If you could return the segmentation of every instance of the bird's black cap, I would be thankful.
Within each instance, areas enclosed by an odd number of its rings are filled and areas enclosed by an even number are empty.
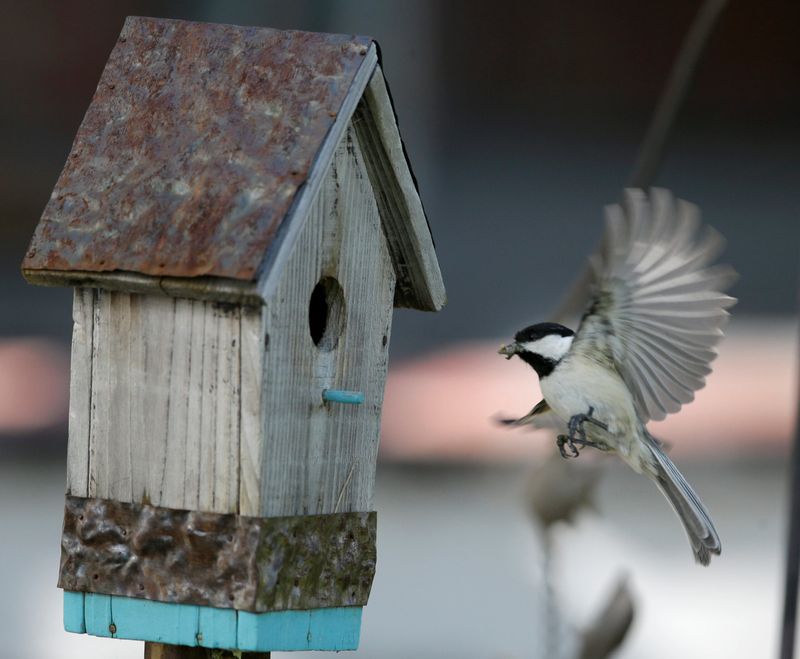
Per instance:
[[[574,332],[570,329],[557,323],[545,322],[529,326],[517,332],[514,338],[517,343],[525,343],[535,341],[549,335],[569,336],[573,336]]]

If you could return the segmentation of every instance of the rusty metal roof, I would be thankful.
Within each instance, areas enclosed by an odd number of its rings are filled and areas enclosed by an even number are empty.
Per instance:
[[[309,173],[372,42],[370,38],[133,17],[127,19],[76,137],[70,155],[46,207],[22,266],[24,271],[99,272],[120,271],[170,277],[220,277],[246,281],[254,280],[266,251]]]

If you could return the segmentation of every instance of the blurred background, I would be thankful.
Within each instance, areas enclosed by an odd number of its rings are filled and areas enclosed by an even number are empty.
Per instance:
[[[618,657],[756,657],[776,653],[781,612],[788,457],[797,393],[797,300],[800,191],[799,3],[789,0],[730,0],[708,44],[670,139],[657,183],[700,205],[707,221],[728,237],[726,257],[742,275],[733,292],[740,299],[714,372],[694,403],[653,430],[674,446],[673,456],[713,513],[726,550],[708,570],[696,567],[677,521],[654,487],[613,461],[586,457],[565,477],[585,486],[571,524],[555,523],[546,532],[531,508],[556,499],[558,478],[546,488],[553,442],[547,434],[500,430],[491,420],[498,413],[522,415],[539,399],[535,377],[522,363],[502,361],[495,348],[523,325],[547,319],[601,235],[603,205],[618,200],[671,63],[700,2],[646,3],[628,0],[557,2],[322,1],[120,0],[113,2],[4,2],[0,24],[2,149],[0,153],[0,529],[0,632],[3,657],[141,657],[141,644],[65,634],[60,626],[61,600],[56,584],[65,469],[71,290],[29,287],[18,267],[126,14],[372,35],[379,41],[404,136],[436,242],[450,304],[438,315],[396,311],[375,508],[380,512],[379,569],[364,619],[360,657],[577,657],[583,636],[624,574],[635,616]]]

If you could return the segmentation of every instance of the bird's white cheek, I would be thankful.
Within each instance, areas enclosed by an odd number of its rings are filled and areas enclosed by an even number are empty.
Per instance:
[[[524,349],[528,351],[539,355],[546,359],[558,361],[566,355],[572,343],[573,336],[547,335],[540,339],[521,344]]]

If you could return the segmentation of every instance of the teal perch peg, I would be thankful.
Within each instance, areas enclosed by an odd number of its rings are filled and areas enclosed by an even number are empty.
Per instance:
[[[324,401],[329,402],[334,402],[350,404],[362,404],[365,399],[364,393],[359,391],[352,391],[332,389],[324,389],[322,395]]]

